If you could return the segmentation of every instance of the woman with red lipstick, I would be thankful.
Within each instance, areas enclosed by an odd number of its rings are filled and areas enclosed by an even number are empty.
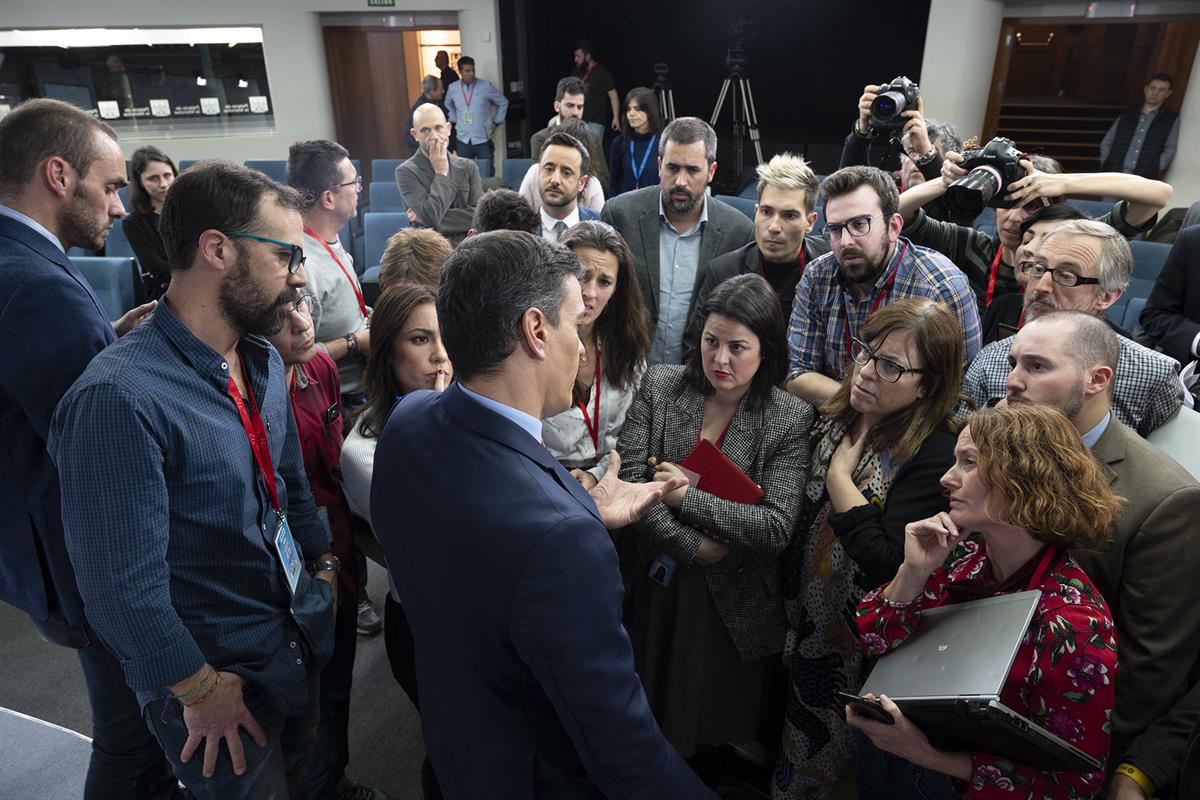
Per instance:
[[[574,387],[574,403],[570,409],[543,421],[543,440],[547,449],[590,491],[605,475],[650,349],[649,322],[630,251],[620,233],[606,223],[594,220],[577,223],[564,233],[558,242],[572,250],[586,269],[580,284],[586,313],[579,321],[579,336],[587,354],[581,359]]]
[[[617,448],[622,457],[621,479],[633,482],[660,481],[687,473],[678,465],[706,440],[762,490],[758,503],[737,502],[691,485],[675,490],[620,537],[624,571],[630,590],[626,613],[637,666],[652,708],[669,740],[705,775],[709,753],[699,748],[755,740],[760,724],[773,655],[782,649],[785,624],[778,581],[779,557],[791,539],[808,465],[808,435],[815,413],[810,405],[778,388],[786,376],[788,353],[782,312],[771,286],[756,273],[729,278],[713,290],[704,305],[701,339],[685,366],[661,365],[647,371],[631,407]]]
[[[864,597],[856,611],[861,646],[875,657],[901,647],[921,622],[922,612],[943,605],[1033,589],[1042,591],[1039,603],[1000,694],[1003,704],[1103,763],[1108,754],[1117,665],[1116,630],[1103,597],[1067,551],[1095,548],[1106,539],[1120,506],[1104,471],[1065,416],[1048,406],[1023,403],[983,410],[969,417],[957,441],[954,464],[940,479],[949,497],[949,511],[907,525],[903,561],[893,580]],[[1104,769],[1087,772],[1042,769],[988,753],[937,749],[886,695],[879,700],[895,720],[888,726],[848,710],[850,724],[864,732],[858,754],[858,797],[867,800],[960,797],[982,800],[1019,797],[1071,800],[1096,797],[1106,779]]]
[[[963,332],[955,314],[945,305],[921,298],[895,301],[879,309],[855,336],[846,336],[851,361],[837,393],[824,407],[812,436],[813,457],[796,537],[784,560],[784,593],[788,627],[784,659],[790,670],[790,688],[773,789],[774,798],[824,797],[851,766],[855,738],[834,700],[838,691],[856,692],[862,681],[863,656],[853,627],[852,612],[867,591],[892,577],[903,560],[905,523],[943,511],[947,505],[937,479],[952,463],[956,428],[951,415],[959,398],[964,356]]]

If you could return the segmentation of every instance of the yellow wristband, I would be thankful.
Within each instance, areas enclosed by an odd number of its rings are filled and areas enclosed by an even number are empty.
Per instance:
[[[1133,780],[1146,795],[1148,797],[1152,797],[1155,791],[1155,787],[1153,783],[1146,774],[1136,767],[1126,762],[1121,764],[1116,768],[1115,773],[1124,775]]]

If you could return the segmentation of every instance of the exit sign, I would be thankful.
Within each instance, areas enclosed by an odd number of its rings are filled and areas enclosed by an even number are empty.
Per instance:
[[[395,7],[395,0],[367,0],[367,5],[370,7]]]

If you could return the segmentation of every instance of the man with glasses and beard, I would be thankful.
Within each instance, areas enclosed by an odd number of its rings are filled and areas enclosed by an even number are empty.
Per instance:
[[[151,319],[96,357],[66,394],[53,416],[47,447],[60,470],[64,534],[90,624],[120,660],[148,724],[181,781],[195,796],[308,798],[307,758],[318,725],[318,674],[332,651],[338,561],[330,551],[330,531],[317,512],[305,473],[281,358],[265,337],[281,331],[305,284],[301,197],[258,172],[227,162],[211,161],[185,172],[175,183],[162,211],[161,228],[173,280]]]
[[[634,257],[645,304],[654,325],[650,364],[678,364],[682,362],[684,333],[699,298],[698,291],[713,259],[754,241],[754,224],[740,212],[705,193],[716,172],[717,135],[707,123],[695,117],[681,117],[671,122],[663,131],[659,145],[660,185],[625,193],[604,204],[600,219],[614,226],[624,237]]]
[[[899,198],[894,181],[879,168],[852,165],[831,174],[822,186],[827,223],[822,232],[833,249],[806,268],[797,287],[789,325],[790,367],[786,389],[815,405],[827,402],[836,391],[850,359],[851,342],[869,318],[881,305],[903,298],[924,297],[947,304],[960,320],[968,359],[980,349],[981,331],[975,300],[966,276],[942,254],[916,246],[900,235],[904,221],[898,212]]]

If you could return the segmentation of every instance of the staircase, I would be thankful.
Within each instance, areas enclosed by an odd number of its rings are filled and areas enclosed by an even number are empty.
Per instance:
[[[1005,101],[1001,106],[996,135],[1013,139],[1021,151],[1052,157],[1061,163],[1067,172],[1092,172],[1099,170],[1099,146],[1107,130],[1124,108],[1120,106],[1072,101],[1061,101],[1050,103],[1043,101]]]

